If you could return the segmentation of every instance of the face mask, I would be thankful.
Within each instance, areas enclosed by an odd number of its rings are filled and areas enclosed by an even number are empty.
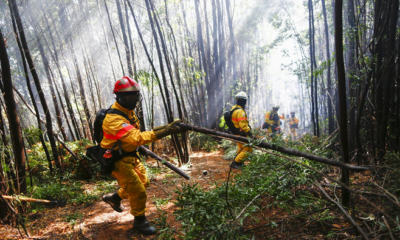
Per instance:
[[[136,108],[137,104],[141,99],[141,94],[137,92],[137,93],[132,94],[128,94],[120,96],[117,97],[117,101],[121,106],[130,110],[132,110]]]

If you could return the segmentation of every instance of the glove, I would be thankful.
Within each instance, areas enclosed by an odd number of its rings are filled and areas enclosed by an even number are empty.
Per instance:
[[[160,126],[153,129],[154,132],[158,140],[166,136],[173,134],[182,133],[186,131],[177,125],[178,122],[179,124],[182,120],[178,119],[180,120],[175,120],[175,121],[167,125]]]
[[[250,138],[254,136],[252,135],[251,131],[249,131],[245,133],[247,137],[251,137]]]

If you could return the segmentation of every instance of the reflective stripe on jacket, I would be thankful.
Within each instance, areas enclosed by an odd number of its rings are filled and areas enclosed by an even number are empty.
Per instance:
[[[103,138],[101,142],[101,147],[107,149],[111,149],[117,140],[121,140],[122,144],[122,150],[125,152],[131,152],[136,150],[139,146],[156,141],[157,139],[153,131],[140,132],[140,124],[133,110],[129,110],[123,107],[116,102],[110,107],[116,109],[117,109],[123,112],[129,116],[129,121],[121,115],[115,114],[107,114],[103,122]]]
[[[238,128],[244,132],[246,132],[250,131],[250,128],[246,113],[242,107],[238,105],[236,105],[231,108],[231,112],[234,108],[239,108],[232,113],[232,121],[235,127]]]

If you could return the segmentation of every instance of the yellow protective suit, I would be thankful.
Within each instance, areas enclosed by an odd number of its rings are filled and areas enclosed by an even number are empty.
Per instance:
[[[116,102],[110,107],[112,108],[120,110],[129,116],[129,121],[120,115],[114,114],[107,114],[103,122],[103,132],[104,136],[101,142],[101,148],[111,149],[117,140],[122,141],[122,150],[125,152],[131,152],[136,150],[139,146],[156,141],[157,139],[153,131],[140,132],[140,124],[133,110],[128,110]],[[144,216],[146,209],[146,204],[147,196],[145,188],[150,184],[144,167],[140,160],[132,156],[127,156],[114,163],[114,169],[111,176],[117,179],[118,182],[121,187],[118,191],[118,195],[123,199],[129,199],[131,210],[131,214],[135,216]]]
[[[291,131],[292,136],[293,140],[296,140],[297,136],[296,126],[298,126],[299,121],[300,120],[295,117],[291,117],[289,120],[290,131]]]
[[[279,117],[278,113],[271,110],[272,111],[268,111],[265,116],[265,122],[269,125],[268,132],[270,135],[273,131],[272,130],[272,126],[274,125],[278,125],[276,126],[280,127],[280,119],[285,119],[284,115],[280,116]],[[278,120],[276,121],[273,120],[275,115],[278,115]]]
[[[231,111],[236,108],[239,108],[232,113],[232,121],[235,127],[239,129],[239,131],[244,131],[242,132],[246,133],[251,130],[249,124],[246,113],[242,107],[238,105],[236,105],[232,107]],[[250,147],[246,146],[244,148],[244,144],[240,143],[237,143],[238,148],[237,153],[238,153],[235,159],[234,160],[239,163],[242,163],[247,156],[247,152],[248,154],[254,150]]]

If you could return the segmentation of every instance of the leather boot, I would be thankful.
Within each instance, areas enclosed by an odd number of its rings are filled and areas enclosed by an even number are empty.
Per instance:
[[[242,169],[243,163],[239,163],[235,161],[232,161],[232,162],[230,166],[231,168],[236,169]]]
[[[141,233],[147,235],[151,235],[156,233],[157,231],[158,230],[154,227],[152,225],[151,227],[149,222],[145,216],[135,216],[135,218],[133,224],[133,229],[137,230]]]
[[[111,193],[103,196],[102,195],[102,200],[110,205],[115,211],[119,212],[123,212],[124,208],[122,204],[121,205],[122,198],[116,193],[113,194]]]

